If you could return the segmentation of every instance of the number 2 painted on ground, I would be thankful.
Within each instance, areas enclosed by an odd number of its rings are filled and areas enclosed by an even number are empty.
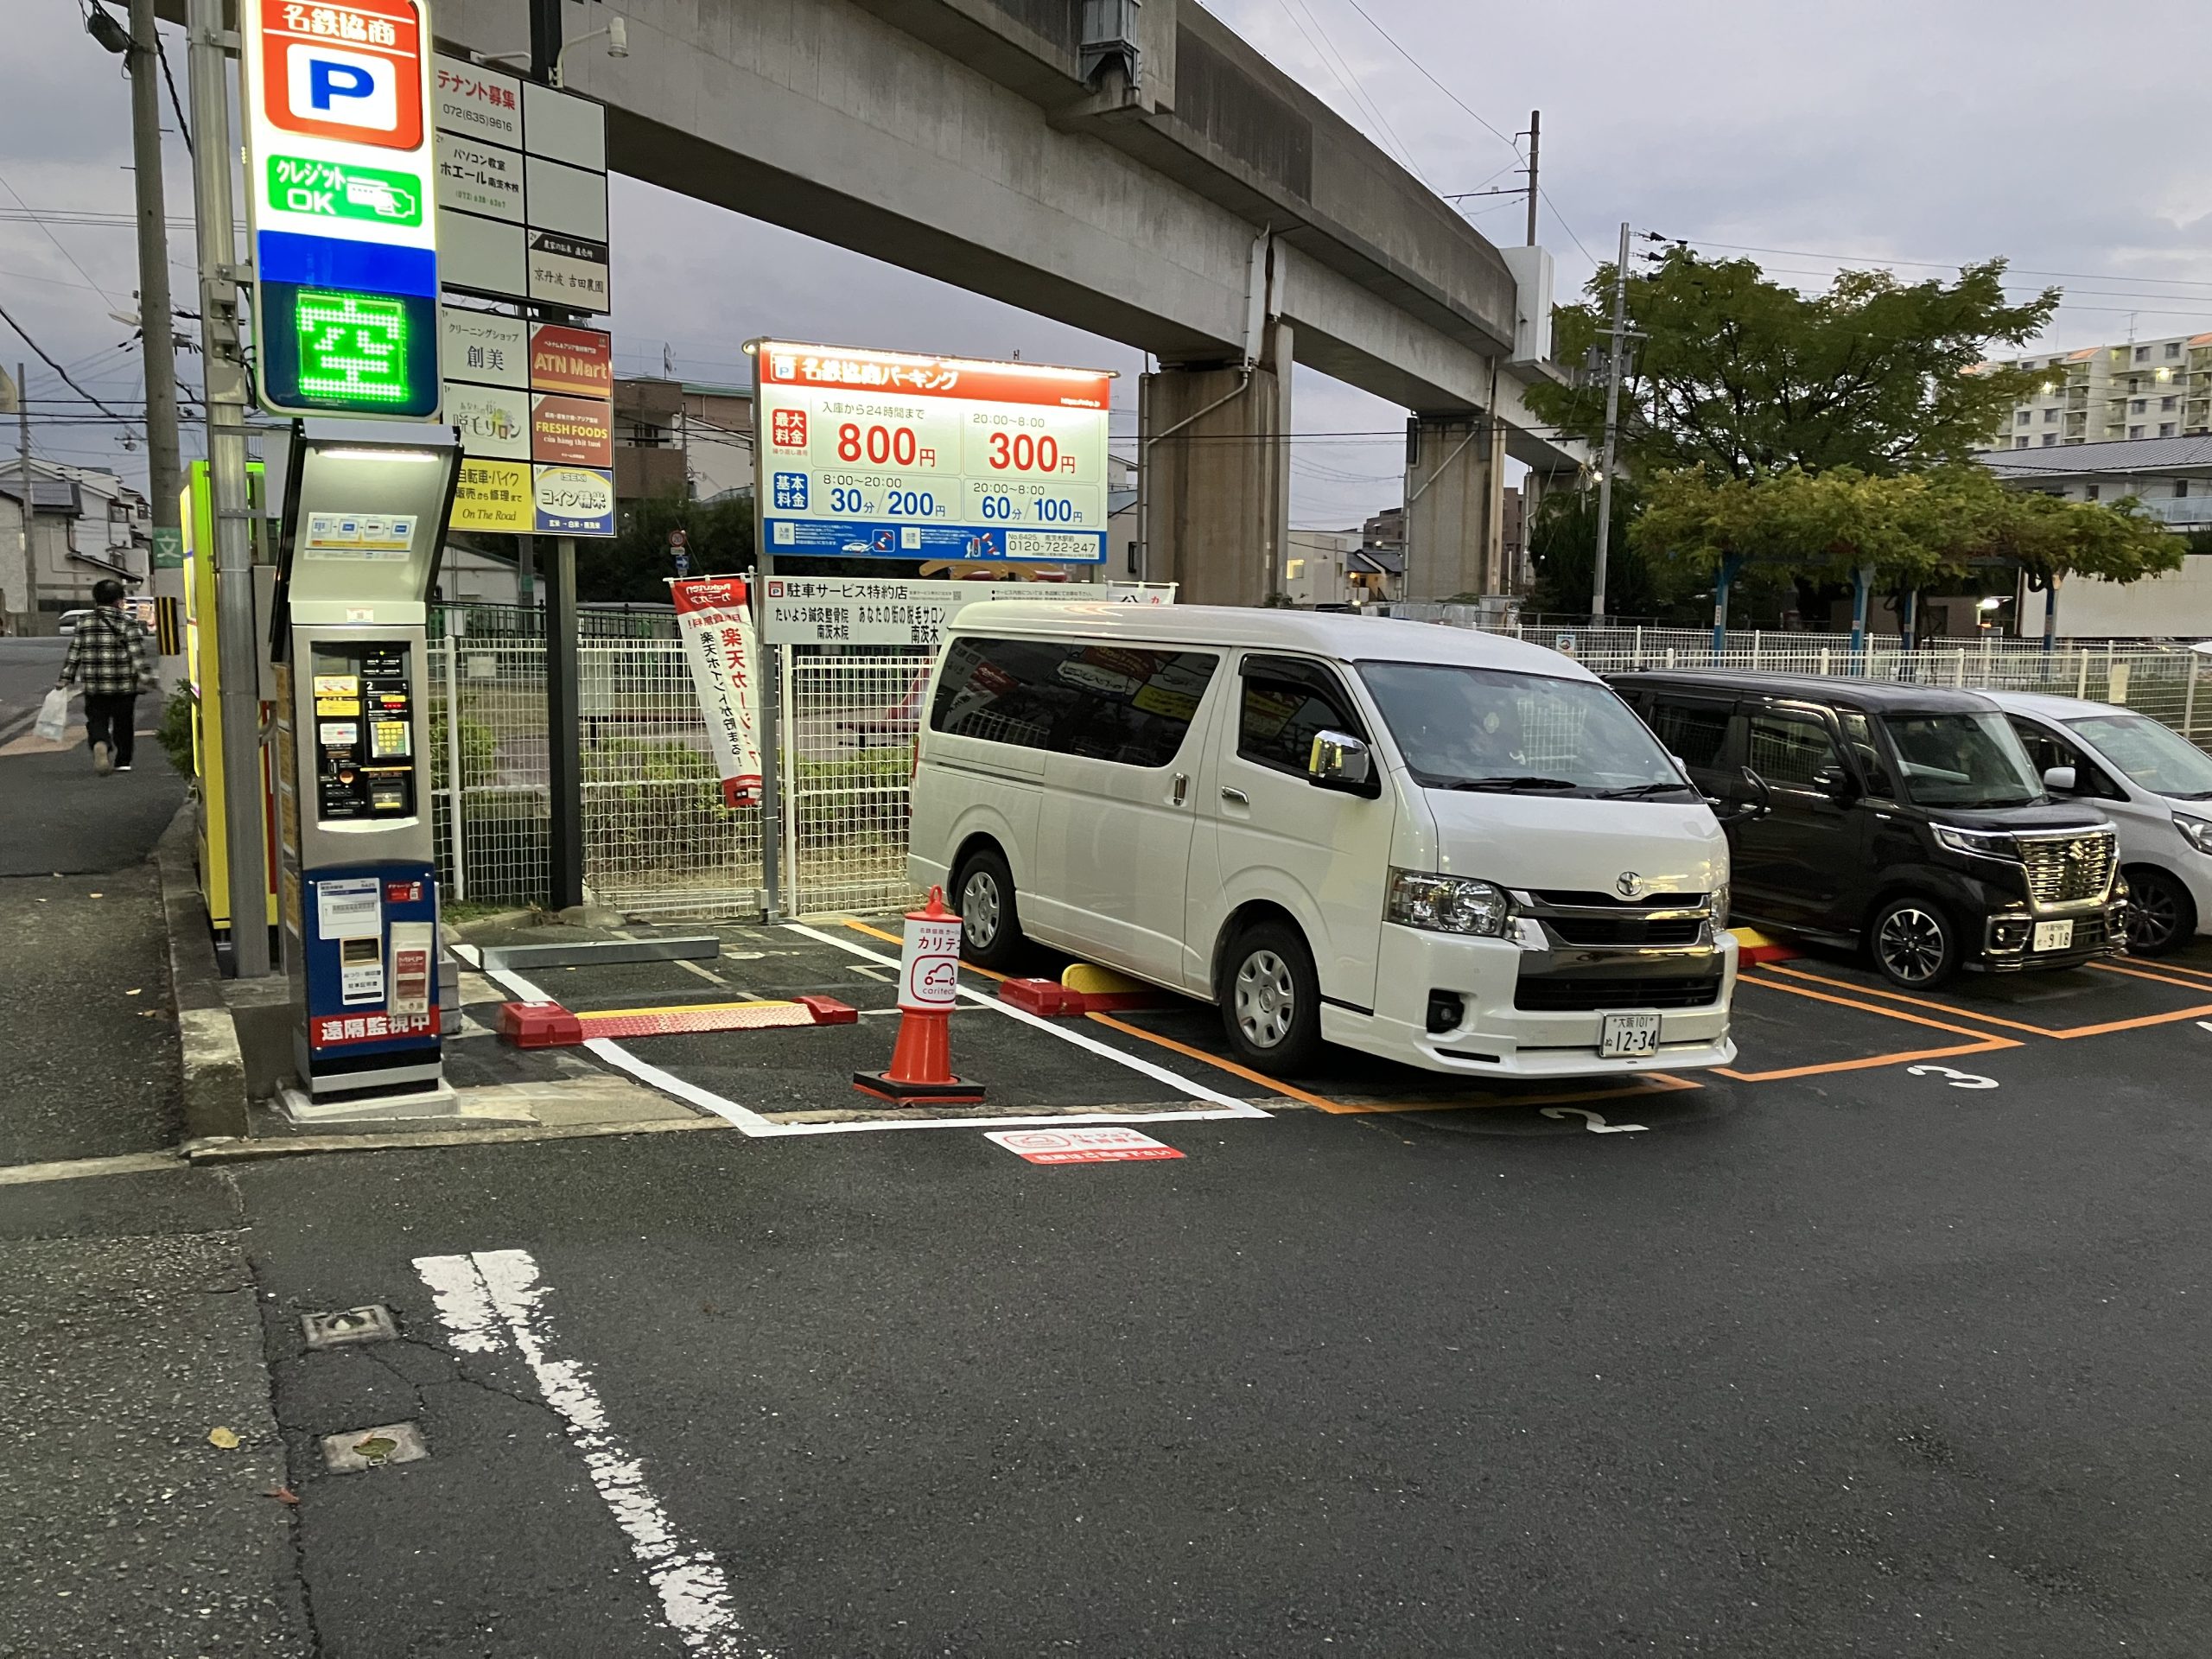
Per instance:
[[[1557,1121],[1565,1121],[1571,1116],[1578,1116],[1586,1120],[1585,1128],[1592,1133],[1604,1134],[1648,1132],[1647,1126],[1634,1124],[1609,1124],[1601,1114],[1577,1107],[1548,1107],[1541,1109],[1541,1116]]]
[[[1928,1065],[1916,1065],[1907,1068],[1910,1076],[1935,1076],[1943,1078],[1954,1088],[1971,1090],[1994,1090],[2000,1086],[1997,1080],[1983,1076],[1960,1071],[1946,1066]]]

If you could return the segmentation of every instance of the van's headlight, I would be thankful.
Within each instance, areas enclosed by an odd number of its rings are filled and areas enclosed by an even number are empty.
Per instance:
[[[2018,844],[2011,834],[1936,824],[1932,830],[1939,844],[1952,850],[1971,855],[2016,862],[2022,861]]]
[[[1503,934],[1510,917],[1510,902],[1504,890],[1486,880],[1393,869],[1386,914],[1390,922],[1428,931],[1495,937]]]
[[[2177,813],[2174,818],[2175,826],[2200,853],[2212,855],[2212,822]]]

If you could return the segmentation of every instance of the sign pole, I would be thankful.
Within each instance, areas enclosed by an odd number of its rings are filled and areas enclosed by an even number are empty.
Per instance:
[[[257,632],[246,471],[245,414],[249,389],[241,346],[231,181],[229,64],[221,0],[189,0],[188,72],[193,129],[202,137],[194,153],[202,325],[202,354],[216,588],[221,751],[226,784],[224,840],[229,874],[232,971],[240,979],[263,978],[272,970],[264,906],[264,843],[258,684],[260,644]]]
[[[549,847],[550,907],[557,912],[583,903],[583,842],[581,790],[581,724],[575,537],[556,537],[546,607],[550,811]]]
[[[762,751],[761,859],[764,921],[772,924],[782,921],[783,759],[781,735],[781,666],[784,648],[768,643],[767,589],[775,570],[766,526],[760,463],[756,459],[754,493],[755,579],[753,584],[756,638],[759,642]],[[755,363],[755,393],[753,402],[753,453],[756,458],[765,455],[757,340],[745,347]]]

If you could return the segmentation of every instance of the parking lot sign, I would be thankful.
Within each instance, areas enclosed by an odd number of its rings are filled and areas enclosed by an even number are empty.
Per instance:
[[[428,0],[248,0],[244,8],[248,202],[254,245],[257,391],[263,408],[283,415],[331,413],[426,419],[439,411],[436,226],[428,86]]]

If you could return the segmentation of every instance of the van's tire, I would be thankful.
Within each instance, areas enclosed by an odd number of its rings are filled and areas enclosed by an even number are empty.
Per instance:
[[[1225,1036],[1234,1053],[1246,1065],[1274,1071],[1300,1072],[1313,1070],[1322,1054],[1318,976],[1308,947],[1296,927],[1272,919],[1244,927],[1232,940],[1222,961],[1219,996]]]
[[[2156,867],[2139,866],[2127,868],[2125,873],[2129,890],[2127,942],[2131,952],[2148,957],[2165,955],[2194,938],[2198,920],[2195,902],[2188,888],[2176,877]]]
[[[1866,945],[1877,970],[1892,983],[1910,990],[1925,990],[1942,985],[1957,974],[1962,957],[1960,927],[1946,907],[1925,896],[1904,893],[1885,901],[1876,912],[1866,934]]]
[[[999,971],[1011,967],[1024,948],[1013,880],[1005,857],[994,847],[985,847],[970,855],[961,865],[953,880],[952,905],[962,916],[963,955],[969,962]]]

